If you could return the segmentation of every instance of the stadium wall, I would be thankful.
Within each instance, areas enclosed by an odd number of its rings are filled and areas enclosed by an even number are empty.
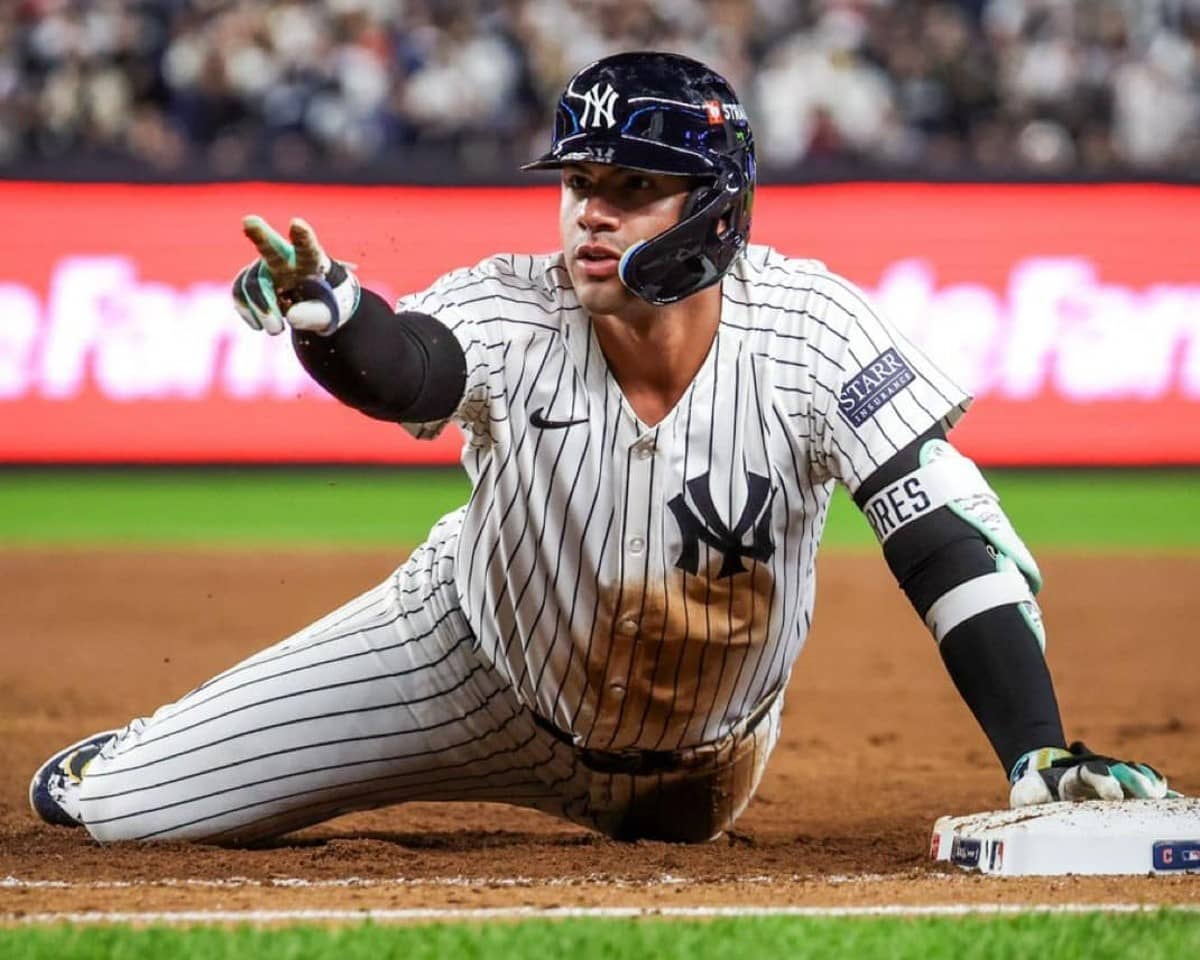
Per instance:
[[[238,227],[242,215],[253,211],[281,224],[297,213],[311,220],[334,255],[358,263],[364,282],[388,296],[424,287],[441,273],[500,251],[547,251],[557,246],[556,188],[343,187],[264,184],[156,186],[6,182],[0,193],[0,463],[354,462],[449,463],[457,459],[460,438],[451,431],[434,442],[417,443],[397,427],[368,420],[327,399],[300,370],[285,340],[244,330],[228,300],[229,281],[252,254]],[[1200,464],[1200,188],[1159,185],[858,184],[763,187],[756,202],[754,238],[793,255],[818,257],[865,288],[908,337],[977,395],[975,408],[954,435],[962,448],[985,464]]]

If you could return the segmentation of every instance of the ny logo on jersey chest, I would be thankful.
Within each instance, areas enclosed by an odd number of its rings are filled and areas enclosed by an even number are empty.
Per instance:
[[[693,575],[699,573],[699,546],[701,542],[722,553],[722,562],[717,578],[731,577],[747,570],[743,560],[748,559],[764,562],[773,555],[774,545],[771,535],[771,507],[774,497],[769,478],[750,472],[747,476],[746,501],[735,524],[730,528],[720,516],[712,500],[708,473],[686,482],[687,492],[700,515],[696,516],[688,506],[686,496],[681,493],[668,502],[668,506],[678,524],[682,541],[682,549],[675,565]],[[747,534],[752,532],[750,544],[744,542]]]

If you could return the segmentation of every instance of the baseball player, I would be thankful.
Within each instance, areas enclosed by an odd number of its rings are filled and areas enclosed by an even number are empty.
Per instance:
[[[815,556],[835,481],[845,484],[875,531],[892,572],[933,635],[950,675],[1010,774],[1012,805],[1081,798],[1164,797],[1168,783],[1154,768],[1067,747],[1043,650],[1038,568],[976,466],[945,438],[971,399],[874,310],[857,287],[814,262],[748,243],[755,183],[752,129],[732,88],[704,65],[676,54],[638,52],[600,59],[572,77],[558,104],[552,149],[527,167],[561,171],[561,252],[540,256],[501,254],[444,276],[391,308],[324,250],[310,225],[294,219],[285,238],[255,216],[243,225],[260,256],[235,279],[234,301],[247,323],[272,335],[287,330],[308,372],[342,402],[427,439],[453,420],[466,433],[461,461],[473,484],[469,502],[436,523],[426,541],[384,583],[145,718],[62,749],[33,776],[31,805],[44,821],[84,827],[97,841],[183,839],[233,844],[273,837],[345,812],[414,800],[495,800],[536,808],[617,837],[706,842],[731,826],[753,795],[778,735],[784,691],[812,619]]]

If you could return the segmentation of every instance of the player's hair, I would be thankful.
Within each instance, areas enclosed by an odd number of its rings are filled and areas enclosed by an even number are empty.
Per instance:
[[[630,246],[621,258],[618,275],[637,296],[656,304],[672,303],[718,282],[745,247],[749,233],[755,183],[754,138],[744,109],[727,80],[700,62],[675,54],[659,52],[627,52],[604,58],[583,68],[569,81],[558,103],[551,150],[522,169],[558,168],[571,163],[603,163],[644,171],[693,177],[700,181],[685,203],[679,223],[655,237]]]

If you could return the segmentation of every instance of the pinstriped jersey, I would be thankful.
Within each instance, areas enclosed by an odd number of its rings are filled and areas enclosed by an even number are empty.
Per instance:
[[[813,260],[789,259],[764,246],[750,246],[723,280],[720,326],[701,368],[674,408],[658,424],[641,423],[608,368],[589,317],[574,295],[562,255],[498,256],[442,277],[429,290],[403,298],[397,308],[433,314],[451,330],[465,352],[468,382],[455,418],[466,434],[462,461],[474,487],[456,541],[431,546],[453,552],[456,587],[481,652],[510,681],[523,703],[591,749],[673,749],[718,740],[785,683],[810,626],[815,587],[814,562],[835,480],[852,491],[892,454],[939,421],[952,426],[970,398],[871,307],[860,290]],[[435,436],[444,422],[405,425],[418,437]]]

